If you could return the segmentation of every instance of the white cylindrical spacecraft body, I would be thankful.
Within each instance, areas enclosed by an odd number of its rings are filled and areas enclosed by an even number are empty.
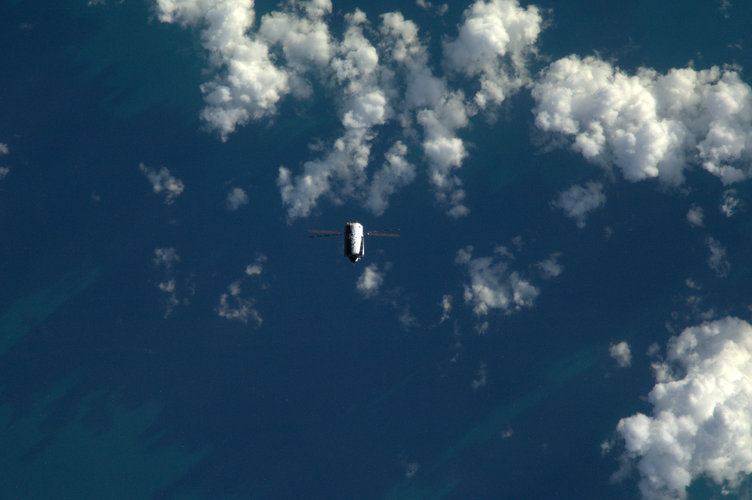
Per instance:
[[[364,254],[364,233],[362,224],[355,222],[348,222],[345,227],[344,232],[344,254],[354,263],[358,261]]]

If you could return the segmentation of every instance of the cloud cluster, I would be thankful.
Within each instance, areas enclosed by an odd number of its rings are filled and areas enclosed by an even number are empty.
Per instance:
[[[575,219],[578,227],[584,228],[586,224],[586,220],[589,213],[605,205],[606,197],[603,191],[603,185],[599,182],[588,182],[585,186],[575,185],[560,193],[556,200],[552,203],[554,207],[561,209],[569,217]]]
[[[152,260],[154,267],[162,272],[163,278],[157,285],[158,289],[165,294],[165,309],[164,318],[169,317],[180,302],[177,296],[177,288],[174,270],[174,266],[180,262],[180,257],[175,248],[156,248],[154,252],[154,256]]]
[[[718,484],[730,488],[737,486],[743,477],[752,473],[752,346],[752,326],[744,320],[728,317],[687,329],[669,341],[666,361],[654,365],[657,382],[648,397],[653,407],[651,416],[639,413],[620,421],[616,429],[624,441],[626,463],[635,463],[640,474],[639,486],[644,499],[683,498],[691,481],[701,476],[708,477]]]
[[[456,40],[445,39],[443,64],[451,74],[477,79],[479,89],[470,103],[461,91],[451,89],[446,78],[433,76],[425,43],[419,38],[417,26],[396,11],[382,15],[379,28],[374,30],[364,13],[358,10],[345,15],[345,29],[341,41],[331,35],[327,22],[333,9],[330,0],[291,1],[257,21],[252,0],[155,0],[159,20],[199,29],[203,46],[209,54],[211,79],[201,86],[206,104],[201,118],[225,140],[236,128],[254,120],[268,119],[277,114],[280,101],[288,94],[300,99],[311,96],[313,86],[324,89],[335,103],[342,130],[321,157],[304,162],[301,174],[280,166],[277,184],[290,219],[308,216],[323,196],[336,203],[349,198],[359,198],[377,216],[387,208],[389,195],[416,179],[416,166],[406,158],[417,144],[438,199],[453,218],[468,214],[461,182],[455,173],[468,154],[458,133],[478,110],[497,106],[507,97],[529,82],[527,64],[541,30],[541,16],[535,7],[522,8],[515,0],[478,0],[465,11]],[[369,169],[374,141],[380,134],[390,147],[380,170]],[[415,124],[422,129],[422,138],[416,140]]]
[[[464,12],[464,21],[459,30],[457,39],[444,43],[445,62],[448,68],[466,75],[479,78],[480,88],[474,97],[475,104],[482,109],[491,104],[498,105],[510,94],[529,82],[527,70],[527,58],[535,51],[535,43],[541,30],[542,18],[537,7],[532,5],[522,9],[518,3],[506,0],[491,0],[487,2],[477,1]]]
[[[455,263],[466,266],[470,282],[464,286],[464,298],[466,302],[472,304],[473,312],[478,316],[486,316],[492,309],[497,309],[507,314],[512,313],[526,307],[531,307],[539,294],[539,289],[535,286],[519,272],[511,270],[507,250],[503,247],[496,247],[493,257],[472,257],[473,247],[469,246],[458,251]]]
[[[253,0],[156,0],[157,15],[161,22],[174,23],[201,29],[202,44],[209,53],[210,70],[214,73],[214,78],[201,86],[206,104],[201,118],[224,139],[240,125],[277,114],[278,102],[286,95],[292,93],[302,97],[311,92],[299,74],[309,67],[327,63],[329,31],[321,18],[332,9],[329,0],[313,0],[294,5],[289,12],[278,12],[263,17],[257,31],[253,30],[255,15]],[[271,51],[273,47],[281,47],[288,65],[277,64]]]
[[[152,185],[153,192],[164,197],[164,204],[171,205],[184,190],[184,185],[181,180],[171,175],[169,171],[166,167],[161,167],[158,171],[149,167],[140,162],[139,168],[146,176],[149,181]]]
[[[657,177],[671,185],[683,182],[683,170],[688,163],[698,163],[727,184],[742,180],[748,176],[748,164],[752,154],[752,90],[733,69],[715,67],[699,71],[689,68],[670,70],[666,75],[644,68],[631,75],[596,57],[581,58],[573,55],[556,61],[544,70],[533,86],[532,94],[536,102],[534,112],[536,126],[545,131],[561,134],[572,139],[571,146],[588,160],[619,167],[627,180],[634,181]]]
[[[247,265],[243,277],[229,284],[226,292],[220,295],[216,311],[219,316],[225,319],[239,321],[247,324],[250,318],[260,327],[264,320],[255,305],[255,298],[243,294],[243,287],[247,278],[261,275],[263,271],[263,266],[267,259],[265,255],[259,255],[252,264]]]
[[[280,167],[278,181],[283,203],[288,206],[288,216],[292,218],[308,216],[320,197],[327,194],[337,200],[341,197],[352,196],[356,190],[364,185],[371,152],[372,142],[376,135],[375,127],[382,125],[391,117],[392,111],[386,95],[379,82],[381,70],[377,50],[365,36],[364,31],[367,20],[364,12],[357,10],[352,14],[346,16],[347,28],[343,39],[331,61],[332,78],[342,93],[343,106],[340,112],[340,120],[344,133],[335,141],[331,150],[320,159],[305,162],[302,174],[293,178],[290,169]]]

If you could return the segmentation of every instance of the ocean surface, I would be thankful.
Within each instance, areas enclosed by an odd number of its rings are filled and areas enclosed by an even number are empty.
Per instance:
[[[694,321],[686,280],[705,283],[704,307],[747,318],[752,298],[748,253],[752,230],[749,219],[706,212],[706,223],[725,244],[734,273],[720,280],[707,265],[706,236],[683,222],[692,203],[715,203],[727,188],[700,171],[689,174],[683,190],[696,194],[692,199],[655,181],[607,185],[608,203],[580,228],[550,205],[559,192],[602,171],[565,148],[546,148],[533,123],[533,101],[526,89],[505,101],[495,120],[479,119],[461,133],[471,147],[461,175],[472,215],[458,220],[444,216],[420,167],[416,181],[394,194],[384,215],[377,217],[350,199],[340,204],[323,201],[311,217],[288,222],[276,182],[281,164],[297,171],[311,156],[310,143],[331,140],[338,121],[328,100],[283,105],[277,118],[243,125],[224,143],[199,120],[206,63],[198,31],[158,22],[151,1],[93,2],[67,0],[59,2],[7,1],[0,6],[0,140],[10,150],[0,161],[11,168],[0,186],[0,498],[331,499],[639,498],[636,472],[614,483],[620,456],[601,452],[622,418],[651,409],[645,397],[655,383],[648,352]],[[728,20],[713,2],[605,3],[585,1],[538,3],[548,14],[534,71],[570,53],[611,58],[625,70],[732,64],[752,68],[749,51],[752,8],[733,6]],[[534,306],[512,314],[491,313],[487,332],[479,334],[478,318],[462,300],[467,271],[454,258],[468,244],[479,257],[502,245],[515,250],[514,266],[526,270],[556,251],[565,272],[543,285]],[[454,36],[466,3],[452,1],[445,16],[430,15],[415,5],[334,3],[334,21],[359,6],[375,24],[379,14],[397,8],[431,34],[432,57],[439,59],[441,36]],[[353,266],[343,258],[339,238],[306,239],[307,228],[339,229],[347,220],[359,220],[368,228],[400,228],[401,239],[369,239],[364,260]],[[139,164],[155,169],[165,166],[185,184],[185,191],[170,205],[153,192]],[[243,296],[263,320],[231,321],[219,315],[221,296],[242,280]],[[354,285],[370,262],[386,273],[381,294],[365,299]],[[619,369],[609,354],[609,344],[628,340],[634,357],[630,369]],[[248,204],[233,212],[226,208],[227,193],[237,185],[247,192]],[[689,498],[709,498],[721,489],[700,478],[690,489]],[[442,322],[442,296],[453,296],[452,317]],[[156,249],[175,249],[180,260],[158,261]],[[257,3],[257,17],[275,7],[269,2]],[[259,275],[243,273],[253,263],[264,264]],[[377,142],[375,156],[382,156],[387,144]]]

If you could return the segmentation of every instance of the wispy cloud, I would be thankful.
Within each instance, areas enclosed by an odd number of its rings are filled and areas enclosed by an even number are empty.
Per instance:
[[[153,192],[164,197],[164,203],[168,205],[172,204],[183,191],[184,187],[183,182],[179,179],[171,175],[170,171],[166,167],[162,167],[158,170],[153,169],[141,163],[138,168],[144,173],[151,184],[152,184]]]
[[[484,387],[487,383],[488,371],[487,364],[484,362],[480,362],[480,364],[476,376],[471,383],[472,389],[476,391]]]
[[[260,312],[256,306],[256,302],[255,298],[243,292],[243,287],[245,287],[248,280],[252,278],[257,280],[263,271],[263,267],[267,260],[266,255],[259,255],[252,264],[247,265],[244,272],[244,276],[234,281],[227,286],[227,291],[220,295],[216,311],[219,316],[225,319],[239,321],[246,324],[250,319],[258,326],[262,326],[263,320]]]
[[[539,288],[535,286],[519,271],[511,269],[511,264],[508,252],[504,247],[497,247],[493,256],[473,258],[473,247],[469,246],[458,251],[456,263],[466,267],[470,282],[464,286],[464,301],[472,305],[474,314],[479,317],[483,317],[493,310],[498,310],[506,314],[510,314],[533,305],[540,292]],[[487,323],[480,325],[481,330],[487,329]]]
[[[379,272],[377,264],[369,264],[364,270],[358,279],[356,284],[356,288],[359,293],[365,297],[373,297],[378,293],[384,280],[384,272]]]
[[[731,265],[727,257],[726,248],[717,240],[711,236],[708,236],[705,241],[709,254],[707,261],[708,265],[718,277],[726,277],[730,271]]]
[[[235,186],[228,194],[226,200],[226,208],[231,211],[235,211],[248,203],[248,197],[245,191],[241,188]]]
[[[700,206],[693,205],[688,211],[686,217],[689,224],[695,227],[702,227],[704,224],[704,210]]]
[[[9,146],[5,143],[0,142],[0,157],[4,156],[9,154],[10,152]],[[10,171],[10,166],[2,166],[0,169],[0,180],[4,179],[8,175]]]
[[[440,303],[442,314],[439,322],[442,323],[450,318],[451,313],[452,309],[452,295],[448,294],[443,295]]]
[[[609,349],[609,354],[616,362],[618,366],[623,368],[631,366],[632,357],[631,350],[629,345],[625,340],[615,344],[610,344]]]
[[[725,216],[730,218],[737,214],[737,213],[741,207],[741,201],[739,197],[738,193],[736,189],[729,189],[724,191],[720,208],[720,210]]]
[[[152,262],[155,268],[161,272],[162,277],[157,284],[157,288],[164,294],[165,308],[164,318],[171,316],[175,308],[182,302],[178,297],[176,274],[174,268],[181,260],[175,248],[169,247],[163,248],[155,248]]]
[[[586,224],[586,220],[589,213],[605,205],[606,201],[606,197],[603,191],[603,185],[599,182],[589,182],[584,186],[574,185],[561,193],[553,202],[553,206],[562,210],[569,217],[575,219],[578,227],[584,228]]]

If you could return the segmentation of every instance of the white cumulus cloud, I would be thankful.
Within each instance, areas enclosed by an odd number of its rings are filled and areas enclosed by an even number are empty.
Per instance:
[[[484,109],[489,104],[498,105],[509,95],[528,82],[527,65],[526,59],[534,51],[537,38],[541,30],[542,18],[537,7],[532,5],[523,9],[516,0],[479,0],[472,4],[464,13],[464,19],[457,38],[444,44],[445,62],[448,68],[466,75],[479,77],[480,87],[474,97],[475,104]]]
[[[354,192],[365,184],[372,143],[376,134],[375,127],[382,125],[393,115],[385,91],[381,88],[379,80],[381,71],[377,50],[364,35],[364,26],[367,22],[364,12],[357,11],[345,17],[348,25],[344,38],[331,62],[332,76],[342,94],[341,98],[344,103],[340,112],[340,119],[344,132],[334,143],[332,149],[322,158],[305,162],[302,174],[293,177],[289,169],[283,167],[279,168],[278,184],[283,202],[288,208],[288,216],[292,218],[309,216],[321,196],[328,195],[337,201],[342,197],[352,196]]]
[[[556,61],[543,71],[533,88],[535,123],[541,130],[561,134],[571,139],[572,148],[591,161],[619,167],[627,180],[634,181],[656,177],[672,185],[683,182],[683,171],[688,164],[697,163],[727,184],[746,179],[752,151],[752,88],[743,82],[736,71],[715,67],[699,71],[689,68],[669,70],[665,75],[644,67],[632,75],[596,57],[570,56]]]
[[[752,356],[752,326],[744,320],[728,317],[723,319],[688,328],[669,341],[666,361],[655,364],[656,383],[648,398],[653,407],[650,415],[638,413],[619,422],[617,429],[625,444],[625,460],[635,464],[640,475],[639,488],[645,499],[664,499],[685,498],[687,488],[695,478],[706,477],[727,488],[734,488],[746,476],[752,473]]]
[[[429,64],[427,45],[419,36],[417,26],[397,12],[384,13],[376,30],[360,9],[344,15],[344,34],[337,40],[330,32],[332,5],[330,0],[288,1],[257,20],[253,0],[154,0],[159,20],[197,29],[209,57],[208,80],[202,86],[205,104],[201,119],[224,140],[240,126],[252,121],[273,119],[284,97],[331,99],[342,126],[333,139],[323,140],[324,154],[303,163],[300,171],[281,165],[276,182],[289,219],[308,216],[323,198],[337,204],[354,198],[378,216],[387,208],[389,196],[415,179],[417,161],[407,158],[421,158],[438,199],[451,217],[462,217],[469,212],[458,171],[469,154],[460,133],[479,108],[491,109],[528,82],[527,59],[534,51],[542,20],[536,7],[522,8],[515,0],[478,0],[465,11],[456,39],[445,38],[443,60],[452,78],[464,87],[467,76],[478,82],[473,102],[467,102],[462,91],[451,88],[446,77],[436,77]],[[380,169],[372,167],[372,148],[377,140],[391,146]],[[314,86],[324,92],[313,92]]]

